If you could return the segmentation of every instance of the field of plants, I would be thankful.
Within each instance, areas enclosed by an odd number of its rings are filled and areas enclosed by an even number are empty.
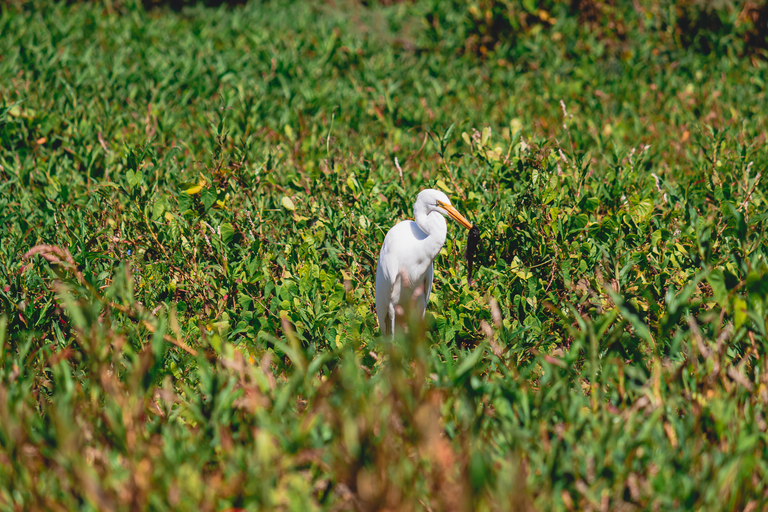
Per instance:
[[[437,511],[572,510],[765,510],[768,505],[768,192],[767,3],[758,1],[639,0],[269,1],[220,6],[173,3],[4,1],[0,12],[0,510],[104,511],[373,510]],[[447,243],[435,262],[434,286],[425,320],[392,340],[380,337],[373,300],[378,251],[389,227],[411,216],[415,197],[422,188],[441,189],[482,233],[472,283],[468,285],[467,230],[450,221]]]

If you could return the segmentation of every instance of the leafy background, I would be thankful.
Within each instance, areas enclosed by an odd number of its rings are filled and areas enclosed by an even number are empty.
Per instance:
[[[485,0],[467,3],[419,0],[412,2],[250,2],[246,5],[14,2],[2,3],[0,53],[0,504],[2,510],[353,510],[689,510],[758,510],[768,503],[766,319],[768,300],[766,214],[766,6],[765,2]],[[389,226],[410,216],[415,194],[424,187],[441,188],[482,231],[475,283],[467,285],[466,233],[454,223],[436,264],[435,287],[426,321],[393,343],[378,338],[372,284],[379,247]]]

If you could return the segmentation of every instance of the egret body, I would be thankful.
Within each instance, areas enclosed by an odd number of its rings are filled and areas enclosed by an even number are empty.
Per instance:
[[[378,263],[375,286],[377,315],[383,336],[394,335],[396,311],[398,305],[404,308],[413,308],[411,312],[424,316],[431,290],[433,278],[433,261],[443,246],[446,238],[447,228],[445,217],[449,216],[468,229],[472,227],[471,223],[452,206],[448,197],[442,192],[432,189],[425,189],[419,193],[413,209],[415,221],[408,220],[399,223],[390,229],[383,242]]]

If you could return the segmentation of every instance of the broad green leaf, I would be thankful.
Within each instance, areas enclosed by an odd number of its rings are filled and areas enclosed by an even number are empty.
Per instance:
[[[157,219],[161,217],[165,211],[165,200],[159,200],[155,201],[153,205],[152,216],[153,219]]]
[[[719,269],[713,269],[706,279],[713,291],[713,295],[715,299],[722,308],[726,308],[727,302],[728,291],[725,283],[725,279],[723,271]]]
[[[234,227],[229,223],[224,223],[220,225],[220,233],[223,241],[226,245],[232,240],[235,233]]]
[[[635,223],[640,224],[647,222],[654,209],[654,202],[650,199],[644,199],[633,205],[630,211],[630,214]]]
[[[210,209],[216,200],[216,195],[215,191],[211,188],[205,188],[202,194],[201,200],[206,210]]]

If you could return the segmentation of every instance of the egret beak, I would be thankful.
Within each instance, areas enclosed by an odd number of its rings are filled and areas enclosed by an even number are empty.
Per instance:
[[[461,214],[455,209],[452,205],[444,203],[438,200],[437,204],[446,211],[451,218],[458,222],[463,226],[468,229],[472,228],[472,224]]]

